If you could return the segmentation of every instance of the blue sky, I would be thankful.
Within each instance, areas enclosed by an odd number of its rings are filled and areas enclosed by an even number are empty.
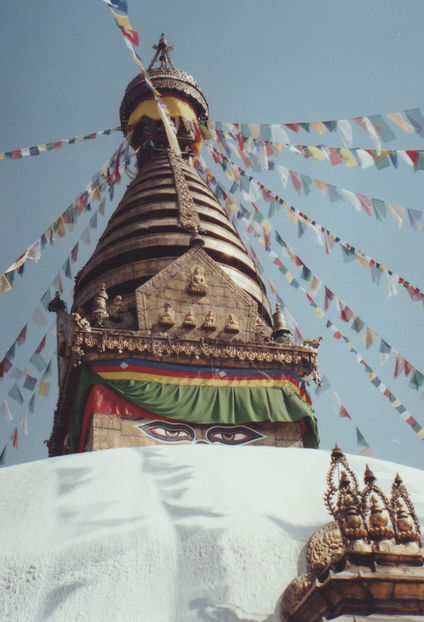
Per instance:
[[[401,3],[386,0],[354,3],[272,0],[259,4],[250,0],[208,3],[183,0],[175,4],[161,1],[129,2],[130,20],[140,34],[139,53],[147,66],[153,54],[151,47],[165,30],[176,65],[195,76],[209,102],[211,120],[268,123],[331,120],[422,107],[424,6],[420,0]],[[2,4],[1,32],[4,52],[1,67],[1,152],[109,128],[119,124],[118,110],[126,85],[138,73],[106,6],[99,0],[64,2],[47,0],[41,4],[25,1]],[[357,451],[355,425],[359,428],[378,457],[423,467],[423,444],[377,390],[371,391],[366,375],[342,343],[336,342],[299,295],[267,262],[267,256],[260,257],[305,337],[325,336],[320,352],[320,365],[332,387],[314,401],[320,424],[323,448],[330,448],[336,440],[347,451]],[[4,270],[38,237],[78,195],[118,145],[121,136],[115,134],[22,160],[0,162],[2,197],[0,216],[0,271]],[[338,248],[327,257],[308,232],[300,239],[282,211],[272,222],[311,268],[374,329],[417,368],[424,371],[422,341],[424,304],[410,301],[405,291],[387,300],[383,286],[373,285],[368,270],[343,262]],[[294,205],[424,290],[422,234],[412,231],[406,221],[400,230],[390,216],[382,224],[342,202],[331,204],[315,190],[307,197],[295,195],[290,184],[284,189],[276,177],[259,173],[254,175]],[[304,160],[284,151],[277,162],[297,171],[357,192],[422,211],[423,172],[415,173],[401,162],[398,170],[348,169]],[[46,248],[38,265],[29,264],[11,292],[0,294],[0,355],[7,350],[31,314],[88,223],[88,217],[53,247]],[[6,464],[40,458],[46,453],[42,441],[49,435],[56,396],[52,393],[48,399],[37,398],[35,413],[28,417],[28,436],[19,428],[20,451],[7,450]],[[393,380],[393,361],[378,366],[378,344],[369,349],[343,324],[357,349],[423,426],[423,402],[407,385],[407,379]],[[45,332],[32,324],[25,344],[17,351],[16,366],[23,368]],[[293,143],[341,145],[335,134],[312,134],[289,135]],[[24,411],[7,398],[15,421],[0,420],[0,446],[4,445]],[[395,130],[399,138],[387,147],[424,149],[424,139]],[[331,408],[333,390],[337,392],[353,417],[353,422],[338,418]],[[8,377],[0,381],[0,404],[14,382]],[[373,148],[368,136],[357,130],[358,147]],[[86,261],[95,244],[94,235],[91,246],[82,245],[81,262]],[[124,181],[106,212],[109,216],[126,186]],[[335,309],[330,319],[340,325]]]

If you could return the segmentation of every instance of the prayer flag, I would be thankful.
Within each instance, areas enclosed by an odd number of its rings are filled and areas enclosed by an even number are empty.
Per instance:
[[[397,125],[402,129],[408,133],[414,132],[414,128],[410,123],[406,122],[401,112],[395,112],[393,113],[387,113],[386,115],[391,121]]]
[[[73,263],[77,261],[78,257],[78,241],[75,246],[73,248],[70,256]]]
[[[8,395],[18,403],[23,405],[24,400],[22,395],[17,384],[15,383],[12,387],[8,393]]]
[[[367,327],[366,331],[362,339],[365,343],[367,349],[372,346],[378,335],[377,334],[374,330],[369,327]]]
[[[31,317],[34,322],[40,327],[47,325],[47,321],[40,305],[38,305]]]
[[[419,109],[412,109],[410,110],[406,110],[405,113],[410,122],[413,126],[416,132],[422,137],[424,137],[424,117]]]
[[[322,393],[330,387],[330,383],[328,379],[324,374],[321,379],[321,384],[317,386],[316,385],[315,392],[318,395]]]
[[[6,453],[7,444],[3,449],[0,455],[0,466],[4,465],[5,461]]]
[[[50,391],[51,383],[45,381],[43,376],[40,381],[38,389],[38,395],[42,397],[46,397],[48,396]]]
[[[356,333],[360,333],[365,325],[365,323],[362,319],[357,316],[356,316],[353,321],[351,327]]]
[[[22,345],[24,343],[26,339],[27,329],[27,324],[25,324],[25,325],[20,332],[16,340],[16,342],[18,345]]]
[[[299,178],[297,173],[295,171],[291,170],[289,172],[290,176],[294,189],[298,195],[299,194],[300,194],[302,189],[302,185]]]
[[[383,365],[387,360],[390,356],[391,350],[391,346],[387,342],[382,339],[381,338],[380,345],[380,365]]]
[[[400,227],[402,226],[404,215],[404,209],[402,206],[389,202],[389,207],[393,217],[397,225]]]
[[[62,279],[60,273],[58,273],[53,281],[53,284],[56,290],[61,294],[65,291],[64,290]]]
[[[410,387],[418,391],[424,382],[424,376],[421,372],[416,369],[414,369],[413,373],[409,381],[409,387]]]
[[[326,312],[329,308],[334,298],[334,293],[326,286],[325,285],[324,305],[324,309]]]
[[[336,392],[333,392],[333,409],[339,416],[343,418],[348,418],[349,420],[353,420],[350,414],[344,406]]]
[[[28,434],[27,417],[27,416],[25,412],[21,418],[20,423],[24,432],[25,436],[26,435]]]
[[[31,398],[29,402],[29,410],[30,414],[32,414],[34,413],[35,399],[35,393],[34,393]]]
[[[36,378],[32,377],[31,375],[27,374],[25,381],[23,385],[23,388],[28,390],[33,391],[37,383],[37,382]]]
[[[11,438],[14,450],[18,450],[18,430],[17,426],[16,426],[10,438]]]
[[[51,300],[51,295],[50,288],[46,290],[46,291],[41,298],[41,302],[45,310],[48,311],[48,305]]]
[[[4,400],[0,406],[0,410],[7,421],[13,421],[13,418],[6,400]]]
[[[397,138],[389,126],[381,115],[372,115],[368,117],[368,118],[383,142],[388,142]]]
[[[11,368],[13,366],[11,362],[5,357],[0,361],[0,378],[2,378]]]
[[[65,277],[66,277],[72,280],[72,275],[70,262],[70,258],[68,257],[64,264],[63,263],[62,269],[64,273]]]

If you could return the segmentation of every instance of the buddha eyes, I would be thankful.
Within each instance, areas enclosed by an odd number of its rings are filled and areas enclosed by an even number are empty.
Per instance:
[[[175,442],[201,443],[233,445],[238,445],[250,443],[264,437],[263,435],[246,426],[214,426],[206,430],[205,438],[196,437],[195,430],[188,425],[183,423],[171,422],[163,420],[154,420],[138,426],[142,431],[152,438],[159,441],[170,443]]]
[[[215,426],[208,429],[205,436],[210,443],[217,443],[229,445],[236,445],[249,443],[263,437],[263,435],[245,426]]]
[[[151,421],[143,425],[139,426],[146,434],[157,440],[169,442],[182,442],[180,441],[192,442],[195,437],[194,431],[187,425],[180,423],[173,423],[165,421]]]

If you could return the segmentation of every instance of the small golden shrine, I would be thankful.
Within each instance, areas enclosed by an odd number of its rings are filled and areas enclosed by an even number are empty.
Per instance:
[[[317,530],[309,541],[306,551],[307,572],[293,580],[282,594],[281,622],[319,622],[346,614],[366,616],[378,614],[398,617],[424,615],[424,551],[422,547],[420,525],[412,502],[399,474],[395,476],[389,498],[380,488],[372,471],[366,466],[364,477],[364,486],[361,491],[355,472],[350,467],[344,454],[336,445],[332,452],[324,501],[334,521]]]

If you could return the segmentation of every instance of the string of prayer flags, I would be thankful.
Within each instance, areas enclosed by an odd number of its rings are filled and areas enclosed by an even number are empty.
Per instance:
[[[403,207],[397,204],[357,193],[341,187],[335,186],[331,184],[287,168],[274,162],[266,161],[266,166],[262,167],[261,170],[276,170],[285,188],[289,179],[291,179],[294,190],[299,194],[304,193],[306,197],[311,192],[311,188],[315,185],[328,200],[333,203],[345,199],[359,212],[363,211],[370,217],[374,215],[379,222],[385,221],[388,213],[392,215],[397,225],[401,227],[403,223],[405,211],[407,213],[410,226],[415,231],[421,231],[418,222],[422,217],[421,211]],[[254,168],[249,159],[244,159],[245,168]],[[249,185],[247,181],[244,185],[244,191],[249,190]],[[239,156],[241,156],[240,149],[235,149]]]
[[[278,138],[279,142],[290,142],[285,128],[296,134],[302,129],[308,132],[312,130],[322,135],[328,132],[332,133],[337,132],[346,146],[350,146],[352,139],[352,124],[355,124],[370,135],[374,143],[376,134],[380,142],[390,142],[397,137],[394,129],[399,128],[408,134],[415,133],[424,138],[424,116],[420,109],[416,108],[398,112],[385,113],[330,121],[301,122],[277,124],[249,124],[214,122],[209,122],[212,128],[224,126],[232,130],[237,130],[246,138],[269,140]],[[390,121],[395,127],[389,125],[386,119]]]
[[[391,405],[420,438],[424,439],[424,429],[408,411],[402,403],[390,390],[382,381],[371,367],[367,363],[349,340],[336,326],[331,320],[327,320],[326,324],[326,328],[332,332],[333,336],[337,341],[344,342],[351,353],[354,354],[356,362],[361,365],[367,376],[369,381],[373,386],[378,388],[379,392],[388,399]],[[305,296],[310,306],[316,310],[319,309],[322,313],[316,313],[317,317],[323,319],[324,315],[322,311],[304,288],[298,282],[295,288]],[[293,277],[283,263],[278,270],[284,274],[289,284],[293,286]]]
[[[128,11],[126,2],[118,2],[114,0],[103,0],[109,7],[114,18],[115,23],[120,30],[124,38],[124,41],[131,54],[134,61],[140,69],[146,84],[156,102],[159,114],[163,123],[170,147],[174,150],[177,155],[181,155],[180,147],[178,142],[176,129],[166,106],[161,99],[160,94],[151,82],[150,77],[143,64],[140,57],[135,51],[133,46],[139,46],[139,40],[138,32],[134,30],[130,23],[128,15]],[[162,34],[161,43],[166,43],[164,34]]]
[[[354,259],[358,260],[362,267],[369,267],[374,266],[381,272],[387,274],[394,279],[396,283],[402,285],[407,291],[412,301],[421,301],[424,297],[424,292],[423,292],[403,277],[396,274],[386,266],[369,256],[361,249],[357,249],[350,244],[303,212],[288,204],[284,199],[273,193],[258,180],[249,175],[246,171],[233,162],[223,154],[215,149],[213,149],[215,156],[219,158],[221,164],[225,171],[227,167],[235,168],[239,174],[245,176],[259,187],[261,191],[266,191],[273,199],[284,207],[287,213],[291,211],[295,215],[297,219],[301,219],[311,228],[314,233],[319,232],[328,236],[332,239],[342,248],[344,261],[349,261]]]
[[[273,155],[277,155],[287,148],[293,153],[301,155],[306,159],[311,158],[316,161],[322,161],[326,160],[333,166],[343,164],[348,168],[359,166],[362,170],[374,166],[378,171],[391,166],[397,170],[400,158],[416,172],[424,169],[424,151],[413,149],[406,150],[366,149],[355,147],[345,147],[339,148],[320,145],[294,145],[290,143],[281,144],[281,143],[274,144],[270,141],[266,141]],[[233,146],[246,165],[248,161],[254,170],[261,170],[260,158],[255,153],[261,145],[256,141],[246,140],[242,135],[240,138],[244,148],[240,150],[240,140],[230,132],[215,129],[213,139],[228,155],[231,150],[226,138],[234,140],[238,146]],[[266,158],[261,157],[265,163]]]
[[[379,336],[377,332],[369,326],[341,299],[324,283],[324,312],[328,311],[333,300],[336,302],[340,315],[340,319],[347,323],[353,320],[350,326],[351,330],[358,334],[365,328],[362,339],[368,349],[373,345]],[[382,365],[393,352],[395,359],[395,365],[394,378],[398,378],[403,372],[407,377],[412,371],[414,375],[409,384],[410,388],[418,390],[424,382],[424,375],[418,370],[389,344],[381,338],[380,343],[380,365]],[[311,272],[301,258],[296,254],[294,249],[282,238],[281,234],[275,231],[275,237],[278,243],[283,249],[294,265]],[[316,307],[317,314],[321,313],[320,307]],[[323,283],[315,274],[316,279]]]
[[[91,140],[103,135],[109,135],[114,132],[122,130],[120,126],[91,133],[84,135],[80,135],[72,138],[62,139],[51,142],[40,144],[30,147],[21,148],[6,152],[0,152],[0,161],[7,160],[16,160],[21,159],[24,157],[33,156],[37,156],[44,152],[61,149],[63,145],[72,145],[87,140]]]
[[[70,232],[75,222],[81,214],[89,212],[91,208],[92,192],[98,190],[102,192],[120,181],[120,172],[123,167],[121,158],[127,158],[128,143],[122,141],[118,149],[104,164],[102,170],[93,177],[95,181],[88,184],[83,192],[75,198],[73,202],[38,239],[27,248],[23,254],[0,275],[0,292],[4,293],[12,289],[15,273],[22,274],[25,262],[30,261],[38,262],[41,256],[41,252],[47,244],[53,244],[58,237],[63,237],[67,231],[66,226]],[[78,250],[74,247],[71,258],[76,260]],[[93,214],[92,219],[93,225],[96,221]],[[123,149],[125,144],[127,149]]]

